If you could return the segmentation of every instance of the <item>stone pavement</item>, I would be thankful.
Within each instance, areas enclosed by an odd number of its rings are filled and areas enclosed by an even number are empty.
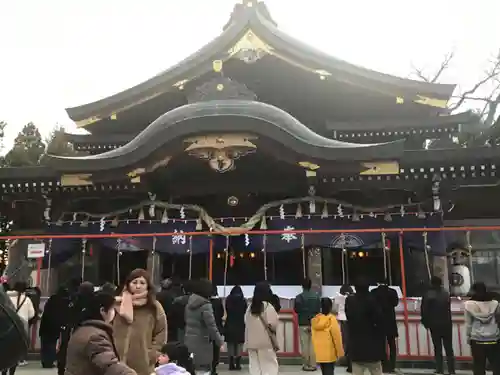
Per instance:
[[[31,361],[27,366],[19,367],[15,375],[56,375],[56,369],[42,369],[38,362]],[[284,365],[280,367],[280,375],[296,375],[300,374],[311,375],[321,375],[321,371],[313,372],[304,372],[301,370],[301,366],[295,365]],[[227,365],[221,363],[219,370],[219,375],[248,375],[248,370],[245,365],[244,368],[241,372],[229,372],[227,369]],[[433,374],[433,370],[413,369],[402,369],[400,372],[405,375],[418,375]],[[339,367],[335,369],[335,375],[346,375],[345,367]],[[469,371],[458,371],[457,373],[461,375],[470,374],[472,373]]]

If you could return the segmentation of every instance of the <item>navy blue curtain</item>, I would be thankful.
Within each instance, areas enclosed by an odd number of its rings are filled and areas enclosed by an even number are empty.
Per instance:
[[[263,235],[250,232],[244,235],[228,237],[230,250],[241,252],[253,252],[261,250],[265,247],[268,252],[286,251],[300,248],[303,240],[304,246],[314,246],[338,248],[367,248],[380,246],[382,239],[380,232],[359,232],[359,230],[373,228],[438,228],[443,225],[440,215],[428,216],[425,220],[414,216],[394,216],[391,222],[385,222],[382,216],[370,217],[366,215],[358,223],[346,218],[335,218],[331,217],[322,219],[318,217],[288,218],[266,218],[268,230],[286,231],[284,233]],[[121,223],[115,228],[106,223],[103,228],[99,222],[90,223],[85,228],[78,224],[50,225],[47,233],[58,234],[100,234],[121,233],[125,234],[140,233],[152,234],[146,237],[108,238],[93,239],[104,246],[122,251],[155,250],[163,253],[186,254],[191,250],[194,254],[208,252],[210,238],[214,240],[214,247],[218,252],[226,248],[226,237],[221,235],[201,235],[189,236],[185,234],[197,230],[195,221],[173,220],[167,223]],[[81,251],[82,241],[77,237],[72,239],[53,239],[51,249],[53,265],[63,262],[73,255],[75,251]],[[444,231],[428,232],[427,243],[431,254],[446,255],[446,241]],[[405,248],[424,251],[423,232],[404,232],[403,238]],[[331,233],[301,234],[296,231],[309,229],[320,230],[342,229],[343,233]],[[397,244],[399,233],[387,233],[386,238]],[[230,221],[230,226],[240,226],[244,221]],[[170,236],[155,236],[156,233],[176,233]],[[258,224],[255,229],[260,229]]]

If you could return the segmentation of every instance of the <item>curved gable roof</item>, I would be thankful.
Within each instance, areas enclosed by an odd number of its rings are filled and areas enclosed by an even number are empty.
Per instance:
[[[268,47],[270,53],[293,64],[307,69],[319,75],[332,76],[334,80],[347,82],[368,89],[396,96],[408,95],[413,102],[440,107],[444,107],[456,85],[427,83],[393,76],[358,66],[328,55],[285,34],[276,27],[276,23],[272,20],[264,3],[253,0],[245,0],[245,4],[236,4],[230,20],[218,37],[184,60],[146,81],[126,90],[94,102],[66,109],[68,116],[82,127],[105,118],[113,117],[117,113],[172,90],[182,88],[183,84],[213,69],[213,61],[218,60],[226,60],[232,57],[231,49],[251,30]]]
[[[203,132],[208,133],[229,132],[252,133],[258,136],[271,139],[289,149],[301,154],[323,160],[347,162],[354,162],[374,160],[390,160],[399,159],[404,151],[402,141],[379,144],[356,144],[329,139],[316,133],[286,112],[271,105],[255,101],[233,100],[219,100],[217,101],[197,102],[179,107],[166,113],[153,122],[132,140],[123,146],[101,154],[77,157],[46,156],[46,164],[54,169],[77,172],[101,171],[127,167],[138,163],[171,141],[185,138],[200,132],[200,121],[204,121]],[[236,117],[239,121],[231,121]]]

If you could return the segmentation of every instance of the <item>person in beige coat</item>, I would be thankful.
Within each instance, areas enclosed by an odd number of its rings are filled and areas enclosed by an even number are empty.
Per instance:
[[[130,273],[125,282],[125,287],[121,297],[116,298],[119,302],[117,309],[117,314],[113,322],[114,334],[117,350],[122,361],[136,371],[138,375],[149,375],[153,372],[157,359],[161,355],[160,350],[167,340],[167,326],[166,315],[161,305],[155,298],[154,287],[146,270],[136,269]]]
[[[279,370],[276,352],[277,350],[275,339],[279,318],[277,313],[271,302],[273,297],[269,284],[266,282],[262,282],[255,285],[254,293],[251,304],[245,315],[245,346],[247,350],[249,359],[249,369],[250,375],[277,375]]]

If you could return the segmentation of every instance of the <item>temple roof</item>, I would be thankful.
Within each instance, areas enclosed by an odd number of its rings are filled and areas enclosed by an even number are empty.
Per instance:
[[[389,96],[399,103],[408,102],[431,106],[443,111],[456,85],[428,83],[402,78],[378,72],[349,63],[321,52],[281,32],[271,18],[264,3],[253,0],[245,0],[243,4],[236,4],[229,22],[218,37],[184,60],[150,79],[126,90],[97,101],[76,107],[66,109],[69,117],[82,127],[106,119],[115,119],[118,113],[155,98],[167,92],[177,92],[183,89],[184,85],[202,75],[215,69],[226,61],[251,49],[271,55],[292,65],[309,72],[321,80],[330,81],[334,84],[341,82],[374,94]]]
[[[46,164],[56,169],[83,172],[99,171],[127,167],[140,162],[172,141],[185,139],[198,133],[202,128],[204,134],[227,132],[238,133],[248,133],[272,140],[285,148],[306,156],[323,160],[345,162],[396,159],[403,153],[403,142],[399,141],[381,144],[357,144],[333,140],[317,134],[288,113],[274,106],[256,101],[244,100],[213,100],[188,104],[170,111],[161,116],[128,143],[118,148],[101,154],[78,157],[64,157],[47,155]]]

